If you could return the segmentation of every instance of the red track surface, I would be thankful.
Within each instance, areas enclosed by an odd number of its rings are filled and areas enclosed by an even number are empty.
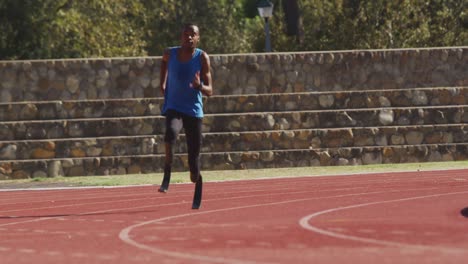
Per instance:
[[[190,210],[193,191],[193,184],[173,184],[167,194],[156,193],[157,186],[28,191],[0,191],[0,263],[68,263],[289,263],[468,263],[468,220],[459,211],[468,206],[468,170],[374,174],[347,176],[308,177],[205,183],[203,204],[201,210]]]

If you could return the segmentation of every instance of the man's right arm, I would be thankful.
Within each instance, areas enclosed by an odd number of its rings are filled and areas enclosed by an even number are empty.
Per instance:
[[[164,52],[161,63],[160,70],[160,90],[163,96],[164,96],[166,88],[166,86],[168,71],[169,52],[169,49],[166,49]]]

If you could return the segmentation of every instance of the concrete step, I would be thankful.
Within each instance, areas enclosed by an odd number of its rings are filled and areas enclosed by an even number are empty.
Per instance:
[[[426,144],[409,146],[405,145],[393,146],[310,149],[278,150],[236,152],[214,152],[202,154],[202,170],[250,169],[311,166],[354,165],[371,164],[418,162],[464,160],[468,160],[468,143],[458,143],[456,144]],[[140,173],[163,172],[164,155],[134,155],[132,156],[121,156],[86,158],[64,159],[20,160],[0,161],[0,179],[15,179],[37,177],[53,177],[61,175],[68,176],[103,175],[131,174]],[[187,171],[189,166],[186,154],[175,154],[173,171]]]
[[[468,105],[459,105],[455,106],[415,107],[399,107],[356,109],[321,110],[279,112],[263,112],[220,114],[214,114],[206,115],[204,119],[204,132],[231,132],[277,130],[350,127],[376,127],[400,125],[420,125],[468,123]],[[0,140],[48,139],[84,137],[151,135],[163,134],[165,126],[165,119],[161,116],[146,116],[143,117],[107,118],[24,121],[9,121],[0,123]]]
[[[387,107],[461,105],[468,104],[468,87],[437,87],[433,88],[398,89],[390,90],[340,91],[269,94],[247,95],[213,96],[209,98],[204,98],[205,111],[207,114],[226,113],[266,112],[296,111],[338,109],[349,109]],[[94,118],[125,117],[152,116],[160,115],[160,110],[163,103],[162,98],[141,98],[139,99],[118,99],[75,101],[48,101],[34,102],[0,103],[0,120],[5,121],[36,120],[48,120]]]
[[[49,120],[72,119],[100,118],[121,117],[128,117],[151,116],[160,114],[160,110],[163,100],[162,98],[139,98],[137,99],[117,99],[93,100],[43,101],[4,103],[0,103],[0,120],[5,121],[36,120]]]
[[[342,91],[315,92],[293,93],[269,94],[212,97],[207,100],[205,107],[207,113],[221,113],[226,112],[231,113],[254,112],[273,112],[307,110],[352,109],[386,107],[436,106],[447,105],[463,105],[468,103],[468,87],[436,87],[432,88],[425,88],[382,90]]]
[[[272,130],[268,131],[235,132],[215,133],[204,133],[203,138],[202,152],[261,151],[268,150],[307,149],[349,147],[363,147],[399,145],[439,144],[468,142],[468,124],[451,124],[446,125],[391,126],[387,127],[350,127],[327,129]],[[164,154],[164,144],[163,135],[144,135],[142,136],[83,138],[75,138],[40,140],[0,141],[0,160],[31,159],[66,158],[96,157],[156,154]],[[185,137],[183,133],[175,146],[175,153],[187,153]]]

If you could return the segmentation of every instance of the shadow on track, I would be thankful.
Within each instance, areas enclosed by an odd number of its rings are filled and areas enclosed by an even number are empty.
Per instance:
[[[467,218],[468,218],[468,207],[465,208],[460,211],[461,215]]]

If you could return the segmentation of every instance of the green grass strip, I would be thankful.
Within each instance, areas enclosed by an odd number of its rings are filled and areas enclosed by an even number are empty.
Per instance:
[[[223,181],[267,178],[308,176],[322,176],[355,174],[387,172],[420,171],[455,169],[468,169],[468,161],[458,161],[454,162],[440,162],[393,164],[366,165],[354,166],[303,167],[266,169],[244,170],[203,171],[202,172],[205,181]],[[136,174],[122,175],[100,176],[79,176],[69,177],[39,178],[12,180],[6,180],[0,181],[0,187],[4,188],[13,187],[21,187],[26,188],[50,186],[114,186],[137,185],[159,185],[162,179],[162,173],[152,173],[150,174]],[[189,172],[176,172],[172,174],[171,183],[190,183]]]

